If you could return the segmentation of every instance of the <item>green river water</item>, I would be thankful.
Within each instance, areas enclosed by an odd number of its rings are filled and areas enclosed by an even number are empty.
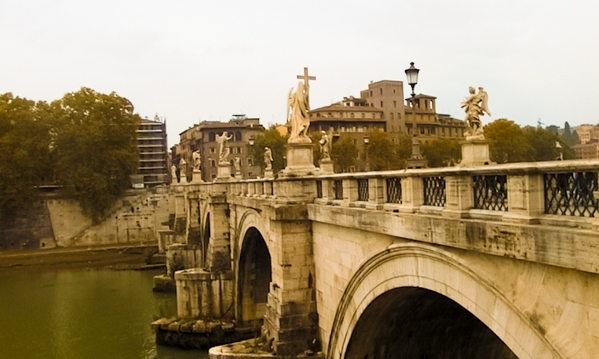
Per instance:
[[[57,270],[42,272],[22,271],[0,272],[0,359],[19,358],[109,359],[118,358],[154,358],[167,359],[208,358],[207,351],[184,350],[156,345],[150,324],[159,314],[176,313],[176,299],[174,294],[152,293],[152,277],[162,271]]]

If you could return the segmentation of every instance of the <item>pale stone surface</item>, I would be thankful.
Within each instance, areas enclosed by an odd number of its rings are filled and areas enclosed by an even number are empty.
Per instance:
[[[445,168],[441,173],[431,170],[385,173],[381,176],[367,174],[369,189],[368,207],[358,203],[357,181],[362,175],[284,178],[269,182],[275,185],[271,197],[263,181],[243,181],[239,183],[217,183],[198,186],[178,186],[197,193],[202,216],[200,228],[210,228],[209,257],[226,259],[232,269],[237,270],[247,232],[258,231],[263,237],[271,259],[272,274],[267,304],[254,305],[254,314],[266,311],[264,326],[278,349],[292,351],[299,347],[297,338],[307,338],[314,323],[307,319],[318,309],[317,337],[333,359],[343,357],[344,349],[361,314],[376,298],[396,288],[405,287],[425,288],[451,299],[476,316],[521,358],[544,358],[559,357],[586,358],[598,351],[599,297],[597,234],[592,229],[593,219],[542,215],[542,176],[531,165],[489,166],[479,168]],[[508,173],[509,211],[472,210],[472,175]],[[441,175],[447,180],[447,203],[445,207],[424,206],[422,177]],[[385,177],[401,176],[403,204],[385,204]],[[343,183],[343,200],[333,201],[332,184],[339,180]],[[315,180],[322,180],[323,198],[315,199]],[[554,163],[538,164],[539,168],[565,169]],[[541,225],[530,225],[535,217]],[[233,294],[239,287],[237,282],[232,288]],[[190,217],[189,222],[197,222],[198,218]]]
[[[264,157],[265,171],[272,171],[272,164],[273,160],[272,153],[271,149],[269,147],[265,147],[264,153]]]
[[[471,167],[487,165],[494,164],[490,159],[489,145],[488,141],[478,139],[474,140],[475,139],[467,141],[461,142],[462,154],[462,159],[460,163],[460,167]]]
[[[232,135],[228,137],[228,132],[226,131],[221,135],[216,135],[216,140],[218,144],[219,142],[219,165],[222,163],[227,163],[228,165],[228,157],[230,153],[230,149],[228,143],[228,141],[232,139]]]
[[[293,91],[293,88],[289,91],[287,103],[287,122],[291,124],[291,131],[288,143],[311,143],[311,141],[307,135],[310,122],[308,111],[310,111],[309,94],[309,80],[315,80],[316,78],[308,75],[308,68],[304,68],[304,75],[297,77],[304,80],[299,82],[296,91]]]
[[[469,87],[469,96],[461,103],[461,107],[465,109],[466,114],[465,121],[469,129],[464,134],[467,140],[484,140],[483,128],[480,116],[484,115],[485,113],[490,116],[490,112],[488,108],[488,95],[481,86],[478,88],[478,92],[476,93],[474,87]]]

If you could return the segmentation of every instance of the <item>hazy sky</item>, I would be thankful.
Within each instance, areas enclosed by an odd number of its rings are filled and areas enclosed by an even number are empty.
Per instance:
[[[284,123],[287,92],[298,84],[296,78],[306,65],[317,80],[311,83],[311,104],[313,108],[324,106],[350,95],[358,96],[368,83],[385,79],[405,81],[405,71],[411,61],[421,70],[416,92],[437,96],[437,111],[463,119],[459,104],[467,95],[469,86],[484,87],[489,94],[490,118],[484,117],[484,123],[504,116],[522,125],[535,125],[539,119],[545,125],[599,123],[599,0],[526,0],[328,1],[247,0],[243,1],[63,0],[0,0],[0,57],[0,93],[9,92],[29,99],[50,101],[85,86],[101,92],[115,92],[131,101],[141,116],[153,118],[155,114],[166,118],[170,144],[178,143],[179,133],[202,120],[226,120],[239,113],[261,118],[261,124]],[[404,89],[406,96],[411,92],[405,83]]]

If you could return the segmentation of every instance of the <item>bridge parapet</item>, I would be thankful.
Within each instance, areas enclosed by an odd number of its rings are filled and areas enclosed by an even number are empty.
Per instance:
[[[599,161],[565,161],[556,162],[524,163],[467,168],[454,167],[448,168],[343,174],[315,177],[316,204],[406,213],[434,214],[449,218],[466,218],[526,224],[545,224],[598,230],[599,222],[595,217],[599,211],[597,176]]]

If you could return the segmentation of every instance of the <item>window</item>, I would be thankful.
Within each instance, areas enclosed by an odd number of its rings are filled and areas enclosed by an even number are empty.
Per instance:
[[[352,113],[354,112],[350,113],[350,117],[353,118],[354,118],[354,113]]]
[[[253,166],[252,162],[252,158],[248,158],[247,161],[248,166]]]
[[[390,119],[394,119],[394,114],[392,113],[390,113]]]
[[[242,141],[242,136],[240,131],[236,131],[235,133],[235,137],[234,140],[237,141]]]
[[[384,89],[380,88],[380,95],[383,95],[383,90]]]
[[[217,150],[213,147],[210,148],[210,153],[214,154],[216,151]]]
[[[210,142],[214,142],[215,140],[215,134],[214,132],[210,132],[209,135],[209,140]]]
[[[394,108],[397,107],[397,101],[394,100],[393,102],[393,106]]]
[[[374,96],[373,95],[373,91],[371,89],[370,93],[370,97]]]
[[[212,174],[211,177],[213,179],[217,178],[216,177],[216,174]]]
[[[380,102],[380,106],[382,109],[383,105],[383,101]]]
[[[216,167],[216,161],[214,159],[210,159],[210,167]]]

